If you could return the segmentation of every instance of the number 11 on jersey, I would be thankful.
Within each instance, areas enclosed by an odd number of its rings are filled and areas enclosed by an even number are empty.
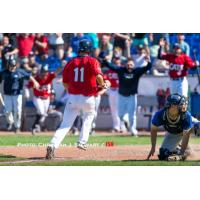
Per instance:
[[[83,67],[79,69],[78,67],[74,69],[75,74],[74,78],[74,82],[84,82],[84,68]],[[80,81],[79,78],[79,70],[80,72]]]

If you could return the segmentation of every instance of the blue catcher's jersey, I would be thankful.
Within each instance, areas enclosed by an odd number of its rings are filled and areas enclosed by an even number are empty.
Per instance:
[[[166,114],[166,110],[164,109],[160,109],[162,110],[157,111],[154,116],[152,120],[152,124],[155,126],[162,126],[166,129],[165,130],[172,134],[178,134],[188,130],[191,128],[192,128],[192,118],[190,113],[188,112],[187,112],[184,114],[180,115],[180,118],[178,120],[174,121],[169,120]]]

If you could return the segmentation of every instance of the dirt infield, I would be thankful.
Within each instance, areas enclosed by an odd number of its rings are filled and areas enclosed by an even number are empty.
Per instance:
[[[73,147],[61,147],[56,150],[55,156],[57,159],[76,160],[141,160],[145,159],[148,152],[148,150],[147,152],[148,147],[144,145],[138,145],[134,146],[128,146],[100,147],[89,147],[86,151],[78,149],[79,148]],[[46,147],[0,147],[0,154],[7,155],[29,159],[41,159],[45,157],[46,151]]]
[[[86,151],[77,149],[76,147],[61,147],[57,149],[55,154],[56,160],[64,160],[68,161],[83,160],[93,160],[110,161],[133,160],[145,160],[147,156],[149,148],[149,146],[145,145],[136,145],[132,146],[128,146],[100,147],[89,147]],[[0,154],[18,157],[23,158],[25,158],[25,160],[19,162],[28,162],[26,161],[32,162],[35,160],[40,160],[40,161],[44,160],[44,159],[46,152],[46,147],[0,147]],[[200,149],[199,145],[192,145],[193,152],[195,152],[195,154],[193,153],[189,160],[200,160]],[[151,159],[157,159],[156,155]]]

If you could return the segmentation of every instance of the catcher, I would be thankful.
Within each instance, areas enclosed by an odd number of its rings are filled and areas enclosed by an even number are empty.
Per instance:
[[[155,113],[152,121],[151,134],[151,144],[152,146],[147,159],[154,155],[156,147],[157,132],[159,126],[163,126],[167,132],[165,136],[164,140],[159,150],[159,154],[158,156],[159,160],[166,160],[170,161],[175,160],[185,160],[190,153],[189,149],[187,149],[189,139],[190,135],[193,130],[192,117],[190,113],[187,110],[188,101],[187,98],[178,94],[173,94],[168,96],[166,104],[164,109],[162,109]]]

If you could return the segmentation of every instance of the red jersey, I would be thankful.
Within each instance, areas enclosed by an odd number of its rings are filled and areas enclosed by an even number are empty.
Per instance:
[[[34,36],[30,35],[26,38],[21,35],[20,34],[17,38],[19,52],[19,56],[22,57],[28,57],[28,56],[31,51],[33,47],[34,41]]]
[[[184,77],[188,75],[188,69],[191,68],[195,67],[195,65],[191,58],[188,56],[184,54],[182,54],[179,56],[177,56],[173,54],[165,54],[167,55],[162,55],[162,57],[163,59],[168,61],[170,65],[169,72],[169,76],[172,78],[177,78]]]
[[[47,44],[46,48],[41,47],[37,46],[38,53],[41,54],[48,54],[48,38],[46,36],[42,35],[41,37],[37,38],[35,38],[35,40],[39,40],[38,41],[43,43],[47,43]]]
[[[98,74],[102,74],[99,62],[94,58],[89,56],[86,56],[82,57],[77,57],[68,62],[63,71],[63,83],[69,84],[68,85],[68,92],[71,94],[81,94],[85,96],[95,96],[97,92],[97,86],[96,77]]]
[[[105,74],[106,78],[105,79],[109,80],[111,84],[111,88],[117,89],[119,87],[119,83],[118,74],[115,72],[111,70],[108,70]]]
[[[48,73],[45,77],[41,78],[40,76],[36,76],[35,79],[40,85],[40,88],[39,89],[33,88],[33,90],[34,96],[38,97],[47,98],[51,96],[51,92],[52,84],[53,79],[56,77],[55,73],[51,72],[52,73]],[[29,82],[28,86],[29,88],[33,87],[33,83],[31,82]]]

